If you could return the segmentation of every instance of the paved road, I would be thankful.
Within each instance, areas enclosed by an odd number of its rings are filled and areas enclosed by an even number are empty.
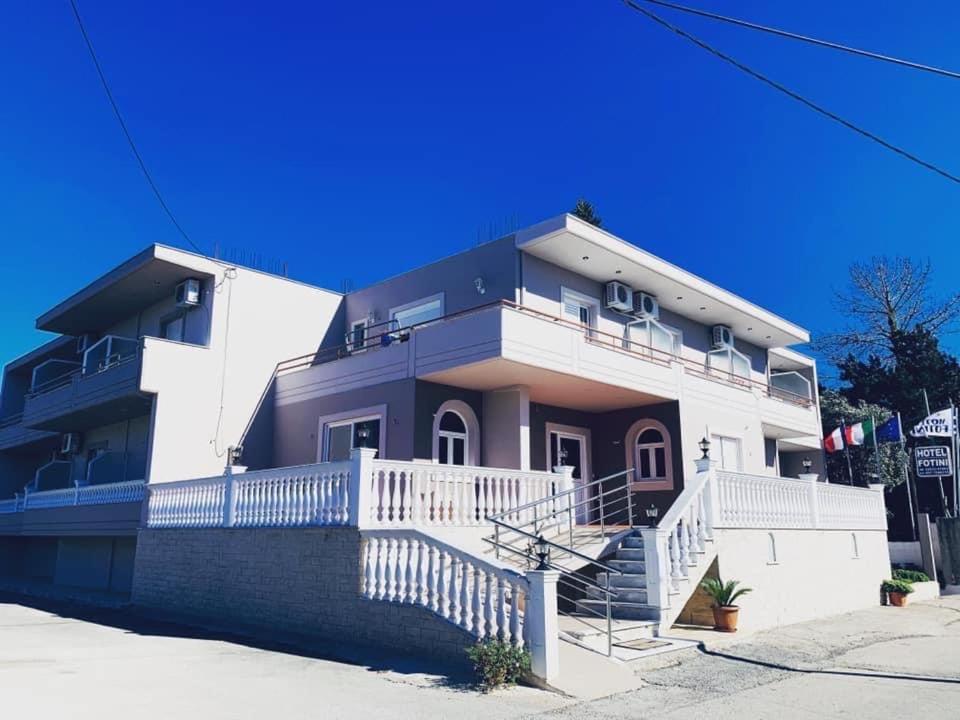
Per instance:
[[[378,657],[375,662],[356,649],[329,646],[307,656],[276,647],[253,647],[230,638],[200,635],[173,625],[145,622],[112,610],[80,615],[65,606],[26,606],[0,596],[0,694],[4,717],[67,718],[74,720],[231,719],[316,719],[361,718],[532,718],[737,718],[823,718],[960,717],[960,597],[902,609],[880,608],[763,633],[686,659],[679,665],[642,673],[636,690],[584,704],[526,687],[483,696],[469,690],[464,676],[441,678],[429,664],[400,657]]]

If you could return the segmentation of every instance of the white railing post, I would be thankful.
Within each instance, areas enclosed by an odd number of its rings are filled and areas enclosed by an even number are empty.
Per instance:
[[[814,473],[807,473],[798,475],[799,479],[807,482],[809,486],[809,491],[811,514],[810,520],[813,528],[815,529],[820,527],[819,497],[818,496],[818,474]]]
[[[525,573],[529,584],[529,593],[527,597],[525,613],[525,622],[531,659],[531,670],[536,677],[547,682],[555,678],[559,673],[559,645],[557,611],[557,583],[560,575],[559,571],[547,570],[532,570]]]
[[[565,493],[558,504],[555,504],[555,510],[562,518],[561,522],[572,524],[574,520],[573,512],[575,508],[575,493],[566,492],[573,489],[574,485],[573,475],[574,467],[572,466],[560,465],[553,468],[554,473],[559,474],[555,494]]]
[[[640,529],[643,540],[646,579],[647,603],[661,609],[669,607],[669,598],[670,580],[669,573],[668,536],[672,529],[651,527]]]
[[[371,507],[373,495],[372,488],[374,480],[374,459],[378,450],[370,448],[356,448],[351,451],[351,470],[348,494],[348,525],[359,528],[371,527]]]
[[[236,487],[235,474],[243,473],[247,468],[244,466],[236,466],[228,463],[225,468],[224,494],[223,505],[223,527],[234,527],[236,522]]]
[[[712,538],[714,534],[714,528],[720,516],[720,503],[715,468],[717,463],[709,458],[700,458],[694,461],[698,475],[706,473],[707,477],[704,486],[704,521],[707,538]]]

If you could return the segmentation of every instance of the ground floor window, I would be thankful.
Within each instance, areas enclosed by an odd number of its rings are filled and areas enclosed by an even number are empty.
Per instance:
[[[664,424],[654,419],[643,419],[634,423],[627,433],[626,440],[627,466],[633,469],[632,485],[634,490],[673,490],[673,476],[672,443],[670,432]]]
[[[439,464],[460,465],[465,465],[467,461],[469,440],[465,421],[456,411],[445,411],[440,420],[438,436],[438,460]]]
[[[380,416],[371,416],[333,421],[325,424],[325,431],[323,461],[333,462],[346,460],[350,458],[352,449],[364,447],[378,449],[380,445],[381,421]]]

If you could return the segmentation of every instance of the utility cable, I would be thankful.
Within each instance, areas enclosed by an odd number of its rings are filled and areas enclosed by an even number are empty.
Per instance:
[[[826,40],[723,15],[662,0],[637,0],[642,3],[657,5],[681,12],[699,16],[745,28],[770,34],[871,59],[890,63],[955,79],[960,79],[960,73],[945,69],[866,50]]]
[[[667,21],[637,3],[648,0],[622,0],[623,4],[714,55],[760,81],[801,103],[809,108],[893,152],[960,185],[960,178],[930,162],[922,159],[910,152],[887,141],[875,134],[864,129],[766,76],[717,49],[689,33]]]

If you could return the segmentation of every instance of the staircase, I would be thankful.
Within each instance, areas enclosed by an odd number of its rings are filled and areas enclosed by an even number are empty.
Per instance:
[[[635,528],[631,533],[622,539],[620,547],[616,551],[614,558],[606,560],[606,564],[621,573],[616,575],[604,571],[597,574],[596,582],[598,587],[590,586],[586,588],[586,598],[576,601],[576,610],[586,615],[605,615],[607,602],[605,589],[610,592],[610,610],[612,618],[626,620],[657,620],[656,609],[647,604],[644,540],[640,531]]]

